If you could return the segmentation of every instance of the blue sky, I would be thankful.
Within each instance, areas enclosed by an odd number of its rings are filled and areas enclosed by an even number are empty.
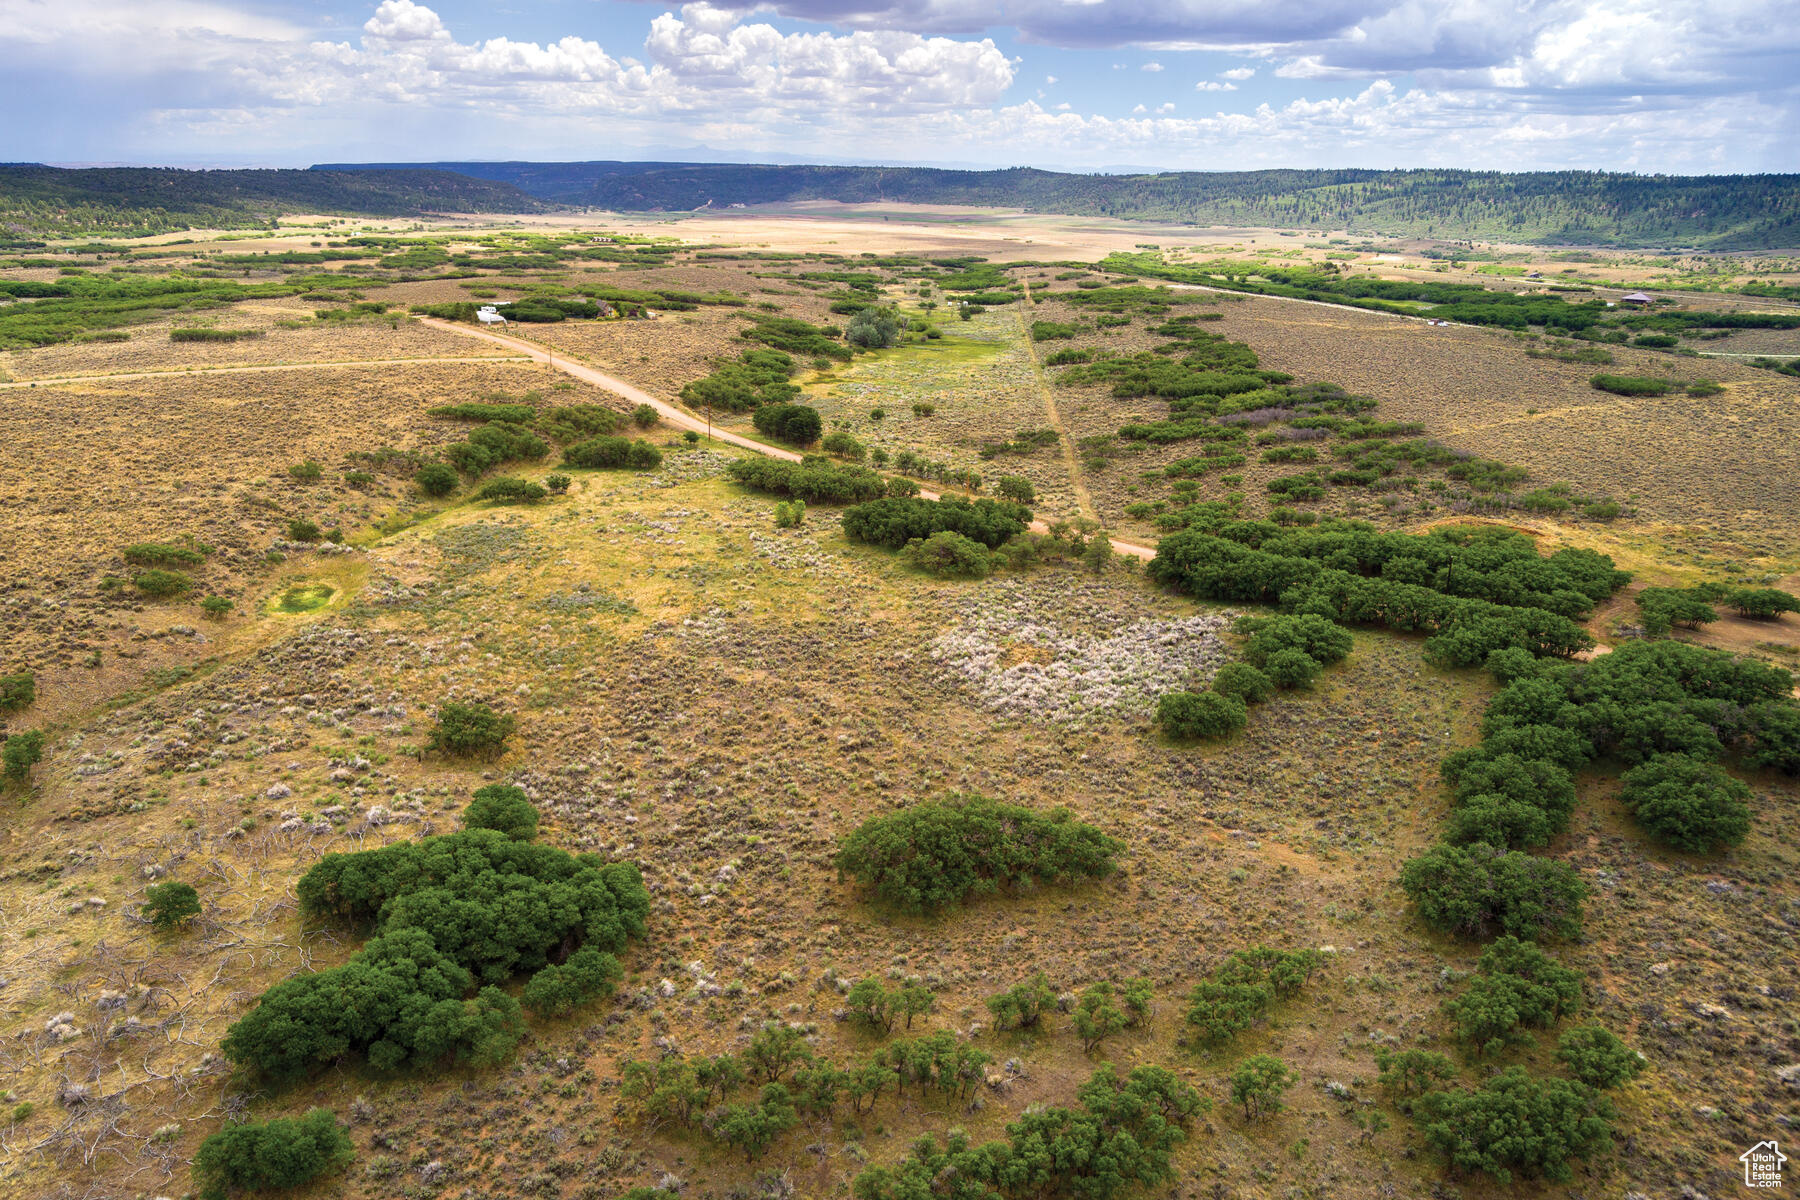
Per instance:
[[[1800,5],[1790,0],[807,0],[733,6],[594,0],[153,0],[0,0],[0,97],[10,117],[0,129],[0,160],[302,166],[315,161],[687,157],[710,160],[872,161],[1078,169],[1459,166],[1512,170],[1574,168],[1673,172],[1800,171]]]

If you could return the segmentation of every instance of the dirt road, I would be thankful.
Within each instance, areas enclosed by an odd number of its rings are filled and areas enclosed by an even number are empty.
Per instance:
[[[634,403],[651,405],[666,423],[681,429],[705,433],[709,427],[704,420],[684,410],[660,400],[630,383],[571,360],[566,356],[555,356],[539,346],[515,337],[460,325],[435,318],[422,317],[416,319],[433,328],[487,341],[516,351],[532,360],[545,363],[576,378],[612,392]],[[712,438],[758,453],[794,462],[801,461],[803,455],[767,445],[714,427],[711,432]],[[1146,562],[1155,556],[1154,548],[1111,538],[1114,551]],[[1034,532],[1048,533],[1047,524],[1035,520],[1031,527]],[[941,493],[921,490],[920,496],[927,499],[940,499]]]

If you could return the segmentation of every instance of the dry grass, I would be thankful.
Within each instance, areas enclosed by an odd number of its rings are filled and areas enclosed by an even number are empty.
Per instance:
[[[181,1195],[193,1149],[227,1114],[284,1115],[324,1102],[352,1125],[358,1163],[322,1195],[607,1199],[670,1172],[690,1181],[685,1195],[725,1200],[753,1171],[705,1141],[621,1122],[612,1085],[620,1057],[737,1049],[765,1017],[805,1023],[819,1053],[845,1063],[875,1044],[838,1018],[838,979],[917,974],[938,998],[921,1028],[958,1029],[1022,1072],[968,1109],[914,1096],[793,1130],[764,1161],[804,1196],[840,1196],[863,1163],[896,1161],[916,1135],[959,1125],[987,1137],[1031,1102],[1065,1102],[1098,1061],[1168,1064],[1220,1103],[1179,1153],[1172,1194],[1195,1197],[1602,1195],[1735,1187],[1736,1157],[1792,1105],[1774,1070],[1800,1058],[1792,1024],[1795,783],[1756,777],[1758,827],[1744,847],[1707,861],[1652,850],[1622,815],[1606,772],[1588,778],[1573,829],[1557,846],[1596,888],[1585,941],[1560,952],[1589,981],[1590,1013],[1650,1056],[1650,1072],[1621,1093],[1620,1147],[1567,1188],[1460,1181],[1450,1191],[1408,1121],[1376,1133],[1373,1048],[1390,1040],[1450,1048],[1438,1006],[1475,949],[1438,940],[1413,921],[1395,882],[1400,863],[1436,838],[1445,806],[1436,764],[1474,736],[1489,684],[1425,666],[1416,640],[1366,633],[1315,690],[1257,707],[1244,735],[1218,747],[1173,747],[1152,735],[1141,698],[1075,724],[1008,715],[933,652],[959,631],[997,638],[996,671],[1053,672],[1061,647],[1100,648],[1122,679],[1157,666],[1155,642],[1127,631],[1214,611],[1153,590],[1137,575],[1051,570],[971,584],[937,583],[842,538],[827,507],[792,532],[774,529],[770,502],[724,484],[712,454],[672,452],[659,476],[585,471],[567,498],[520,510],[465,503],[368,529],[406,502],[398,479],[359,493],[337,482],[350,450],[432,447],[461,431],[423,416],[430,404],[546,385],[546,370],[501,363],[271,372],[9,390],[0,412],[0,537],[11,586],[0,602],[0,654],[38,667],[51,754],[0,823],[0,1060],[31,1117],[1,1127],[0,1196]],[[343,960],[354,941],[300,922],[291,886],[320,854],[451,829],[472,787],[515,779],[545,811],[544,841],[641,863],[653,894],[652,926],[616,1003],[535,1027],[515,1064],[498,1070],[385,1080],[349,1064],[276,1096],[246,1089],[215,1056],[223,1030],[277,979]],[[1648,520],[1598,527],[1529,522],[1546,539],[1598,544],[1650,577],[1707,577],[1747,544],[1782,553],[1794,509],[1790,383],[1646,355],[1731,382],[1724,396],[1645,410],[1585,388],[1588,369],[1527,359],[1511,339],[1253,299],[1210,328],[1250,342],[1271,366],[1365,391],[1450,443],[1636,500]],[[1066,804],[1129,844],[1123,873],[1100,885],[987,899],[929,922],[870,909],[829,868],[836,838],[869,816],[964,788],[1034,805]],[[977,445],[1048,421],[1016,312],[995,311],[920,349],[861,359],[810,386],[825,414],[873,444],[1035,480],[1048,517],[1071,512],[1075,487],[1055,448],[981,462]],[[1183,993],[1230,950],[1255,943],[1336,948],[1323,978],[1215,1056],[1179,1045]],[[537,327],[522,331],[668,395],[737,346],[730,311],[708,309],[651,322]],[[1143,974],[1156,984],[1156,1019],[1086,1057],[1062,1018],[1035,1036],[994,1035],[982,1001],[1042,966],[1062,989]],[[210,626],[186,606],[134,606],[97,590],[120,545],[187,532],[221,547],[202,580],[239,598],[239,616]],[[472,767],[418,757],[434,706],[449,698],[478,698],[518,714],[520,733],[505,759]],[[1224,1102],[1222,1078],[1244,1054],[1278,1052],[1302,1073],[1287,1114],[1250,1128]],[[286,515],[363,528],[355,554],[259,561]],[[133,915],[148,882],[192,881],[208,907],[193,933],[157,938]],[[1055,397],[1076,437],[1162,406],[1062,391]],[[1083,479],[1107,517],[1133,497],[1134,459]],[[280,616],[264,601],[301,582],[335,589],[324,611]],[[649,274],[677,287],[745,286],[735,267]],[[283,473],[304,456],[326,464],[326,482],[304,488]],[[391,289],[405,298],[466,296],[442,280]],[[58,1041],[46,1023],[67,1011],[79,1033]],[[1516,1056],[1546,1067],[1549,1038]],[[572,387],[557,402],[608,402]],[[793,311],[823,319],[812,293]]]

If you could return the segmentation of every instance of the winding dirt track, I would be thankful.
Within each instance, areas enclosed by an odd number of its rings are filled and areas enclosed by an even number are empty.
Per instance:
[[[634,403],[651,405],[666,423],[681,429],[704,433],[708,430],[707,422],[687,411],[660,400],[632,384],[562,356],[558,357],[534,344],[517,338],[422,316],[420,322],[437,329],[487,341],[513,350],[535,361],[543,362],[574,377],[616,394]],[[715,427],[711,431],[712,438],[761,454],[789,461],[800,462],[803,455],[774,447]],[[1110,539],[1115,551],[1147,562],[1155,556],[1154,549],[1131,542]],[[1031,524],[1033,532],[1048,533],[1048,526],[1039,520]],[[941,493],[922,490],[920,494],[925,499],[940,499]]]

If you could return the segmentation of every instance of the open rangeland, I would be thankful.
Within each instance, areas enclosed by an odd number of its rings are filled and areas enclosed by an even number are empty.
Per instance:
[[[257,300],[127,327],[130,339],[11,351],[0,391],[0,674],[32,670],[38,698],[6,727],[46,731],[45,759],[0,801],[0,1060],[7,1076],[0,1196],[185,1196],[195,1150],[226,1123],[332,1108],[355,1144],[354,1164],[300,1196],[615,1199],[634,1187],[674,1187],[685,1200],[849,1196],[859,1172],[901,1161],[922,1134],[994,1137],[1034,1106],[1067,1105],[1098,1066],[1165,1066],[1209,1099],[1153,1195],[1216,1198],[1725,1195],[1794,1096],[1795,780],[1749,770],[1754,825],[1740,846],[1706,857],[1660,847],[1624,809],[1618,763],[1584,769],[1570,826],[1544,848],[1591,888],[1584,931],[1555,950],[1582,982],[1582,1014],[1645,1055],[1645,1072],[1615,1091],[1614,1143],[1558,1182],[1448,1173],[1378,1079],[1377,1052],[1402,1047],[1446,1052],[1468,1086],[1511,1064],[1555,1073],[1556,1032],[1466,1056],[1441,1005],[1465,986],[1482,946],[1434,933],[1398,886],[1402,864],[1439,840],[1451,806],[1438,766],[1479,737],[1495,680],[1427,662],[1420,637],[1360,628],[1344,662],[1252,709],[1245,731],[1218,742],[1171,742],[1152,723],[1159,696],[1204,685],[1244,651],[1234,609],[1174,595],[1130,563],[1067,556],[973,580],[939,580],[846,535],[831,503],[778,526],[775,500],[726,476],[742,449],[688,438],[562,370],[405,314],[407,305],[575,296],[583,286],[709,298],[647,319],[516,322],[508,333],[669,401],[754,345],[739,335],[767,317],[845,324],[846,273],[910,322],[902,345],[843,357],[793,356],[796,396],[891,474],[903,452],[993,493],[1003,475],[1031,484],[1036,516],[1154,543],[1161,517],[1212,500],[1252,518],[1275,509],[1266,484],[1297,469],[1260,457],[1181,479],[1165,468],[1201,450],[1119,439],[1121,425],[1167,421],[1168,402],[1061,382],[1058,349],[1155,350],[1154,324],[1186,312],[1298,384],[1333,383],[1375,402],[1367,417],[1528,473],[1512,486],[1619,502],[1606,516],[1471,503],[1434,467],[1379,489],[1335,485],[1298,508],[1414,532],[1476,517],[1612,556],[1642,584],[1795,583],[1796,380],[1743,364],[1614,347],[1615,370],[1723,389],[1634,399],[1594,390],[1595,366],[1527,355],[1547,340],[1307,303],[1207,295],[1104,326],[1075,302],[1096,258],[1147,240],[1268,254],[1322,235],[1120,228],[1101,222],[893,211],[584,224],[693,243],[655,263],[386,275],[356,289],[391,311],[319,320],[347,298]],[[533,1017],[520,1049],[502,1065],[382,1073],[354,1055],[281,1087],[233,1069],[220,1041],[274,984],[349,961],[369,931],[302,914],[294,884],[321,857],[455,831],[475,788],[516,783],[542,814],[537,842],[639,866],[652,902],[615,996],[560,1018]],[[1123,843],[1119,871],[1095,882],[1009,889],[924,918],[878,906],[832,865],[841,839],[866,820],[967,792],[1075,816]],[[909,1089],[807,1117],[749,1157],[699,1130],[645,1119],[620,1083],[625,1063],[743,1052],[767,1021],[791,1027],[820,1060],[857,1067],[902,1039],[945,1030],[985,1058],[963,1093]],[[662,456],[644,469],[563,469],[561,449],[464,473],[433,499],[413,479],[476,426],[429,410],[478,402],[606,409]],[[1190,991],[1235,952],[1259,945],[1320,953],[1311,981],[1223,1046],[1198,1046],[1185,1016]],[[1048,260],[1008,276],[1044,289],[960,320],[950,295],[897,267],[847,260],[704,259],[692,244],[756,251]],[[517,721],[503,754],[470,761],[426,749],[444,705],[481,702]],[[1070,1010],[1094,983],[1150,983],[1148,1019],[1085,1048]],[[1233,1102],[1227,1077],[1252,1054],[1276,1054],[1298,1074],[1282,1111],[1255,1121]],[[846,994],[863,979],[924,988],[930,1007],[884,1035],[852,1021]],[[149,595],[122,554],[133,543],[208,547],[184,594]],[[1795,666],[1794,615],[1676,634]],[[1037,1029],[997,1030],[987,999],[1043,970],[1056,997]],[[138,915],[148,887],[175,879],[197,887],[203,912],[182,931],[156,932]],[[518,506],[476,498],[483,481],[562,476],[568,489]],[[534,217],[431,225],[472,238],[570,228]],[[1624,590],[1587,622],[1613,645],[1636,617]],[[198,321],[262,334],[236,342],[173,341],[172,329]],[[229,250],[305,250],[327,226]],[[747,413],[693,411],[755,436]],[[342,539],[296,540],[297,520]],[[1075,328],[1034,342],[1037,321]]]

